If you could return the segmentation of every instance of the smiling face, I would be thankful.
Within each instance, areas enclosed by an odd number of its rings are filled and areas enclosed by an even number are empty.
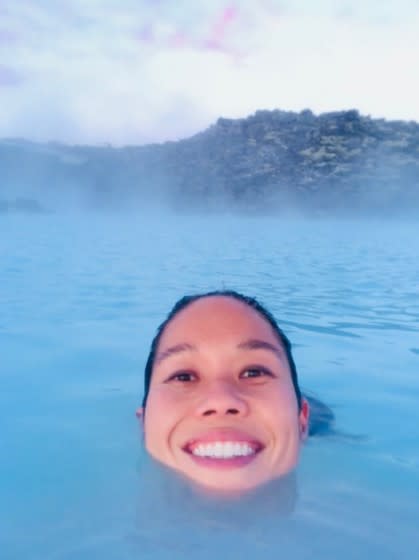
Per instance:
[[[308,421],[308,406],[305,400],[299,409],[288,363],[282,344],[269,323],[256,311],[244,303],[225,296],[212,296],[199,299],[180,311],[166,326],[158,344],[143,421],[146,448],[153,457],[167,466],[175,469],[201,485],[223,491],[235,491],[253,488],[292,470],[297,463],[301,441],[306,434]]]

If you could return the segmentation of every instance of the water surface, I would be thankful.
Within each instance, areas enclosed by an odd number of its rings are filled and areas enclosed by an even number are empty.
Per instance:
[[[416,244],[419,228],[416,224],[284,221],[279,218],[156,216],[0,216],[0,491],[0,542],[3,559],[63,559],[184,558],[192,554],[199,558],[227,557],[302,558],[410,558],[419,547],[417,520],[419,516],[419,251]],[[150,465],[144,456],[134,412],[142,397],[142,372],[152,334],[176,299],[185,293],[230,287],[257,297],[270,308],[294,344],[301,385],[334,407],[338,431],[366,436],[362,439],[340,437],[311,439],[305,447],[298,472],[285,489],[277,485],[234,504],[213,503],[191,494],[180,482]]]

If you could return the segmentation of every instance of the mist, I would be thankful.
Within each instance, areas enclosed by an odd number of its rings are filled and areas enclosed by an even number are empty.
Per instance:
[[[191,137],[175,142],[118,148],[110,146],[73,146],[55,143],[40,144],[23,140],[0,140],[0,164],[3,172],[0,189],[0,212],[57,213],[79,212],[124,213],[171,212],[179,214],[224,214],[326,219],[341,218],[417,218],[419,207],[419,165],[417,155],[419,140],[419,124],[413,122],[389,121],[360,115],[356,110],[327,113],[316,116],[309,109],[298,113],[277,110],[258,112],[244,119],[220,119],[205,130]]]

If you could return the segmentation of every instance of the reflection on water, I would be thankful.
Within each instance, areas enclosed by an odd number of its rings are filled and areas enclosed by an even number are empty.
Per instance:
[[[394,224],[285,223],[274,219],[222,219],[155,217],[137,219],[46,217],[35,221],[14,216],[0,221],[0,547],[2,560],[51,560],[161,558],[182,559],[192,554],[199,558],[313,558],[410,558],[418,548],[419,488],[419,376],[419,255],[415,243],[418,226]],[[209,499],[143,457],[134,411],[141,401],[142,369],[154,330],[180,295],[230,287],[258,297],[273,312],[294,344],[296,362],[303,390],[331,406],[332,417],[326,409],[316,425],[334,436],[309,438],[296,474],[232,502]],[[360,434],[366,438],[345,437],[341,434]]]

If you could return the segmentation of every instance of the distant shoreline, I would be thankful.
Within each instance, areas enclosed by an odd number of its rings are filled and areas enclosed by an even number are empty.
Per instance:
[[[322,215],[349,215],[370,214],[387,217],[403,212],[419,212],[419,124],[412,121],[389,121],[360,115],[356,109],[315,115],[308,109],[299,113],[275,110],[260,111],[244,119],[220,119],[207,129],[187,139],[143,146],[114,147],[71,146],[55,143],[40,144],[17,139],[0,141],[0,166],[3,178],[0,211],[44,212],[46,207],[54,209],[74,205],[81,209],[106,210],[129,210],[159,204],[176,211],[224,211],[278,214],[297,212],[307,216]]]

